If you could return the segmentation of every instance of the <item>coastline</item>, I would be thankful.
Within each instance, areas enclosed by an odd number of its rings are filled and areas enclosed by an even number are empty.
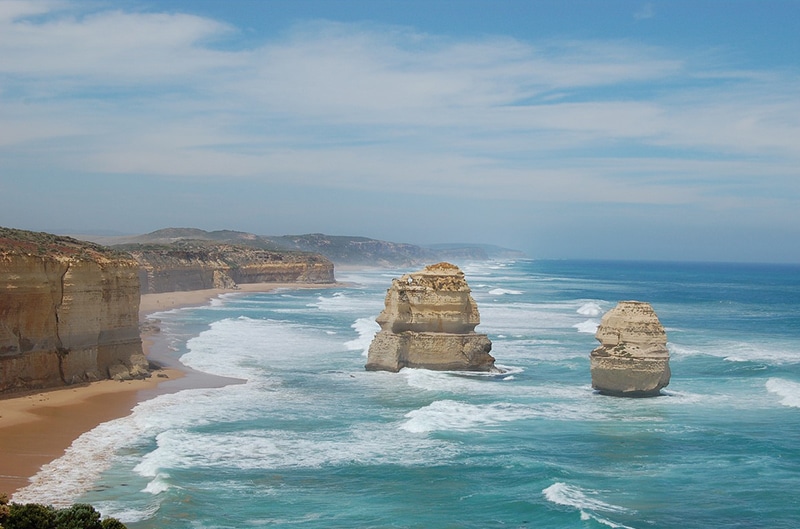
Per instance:
[[[60,457],[79,436],[105,422],[127,416],[137,404],[160,395],[192,388],[218,387],[242,381],[196,372],[167,357],[167,343],[160,339],[156,320],[150,319],[153,313],[181,308],[204,305],[222,294],[269,292],[282,289],[334,288],[341,283],[316,284],[294,283],[256,283],[239,285],[238,289],[214,289],[141,295],[139,315],[143,351],[150,361],[160,367],[150,378],[120,382],[105,380],[82,385],[57,388],[0,398],[0,477],[0,493],[12,497],[16,492],[25,487],[42,466]]]

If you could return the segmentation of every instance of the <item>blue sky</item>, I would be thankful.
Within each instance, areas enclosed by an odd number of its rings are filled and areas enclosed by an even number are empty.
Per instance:
[[[272,235],[320,232],[416,243],[487,242],[522,249],[533,257],[800,262],[800,1],[578,1],[194,0],[48,1],[0,0],[0,225],[46,231],[142,233],[169,226],[240,230]]]

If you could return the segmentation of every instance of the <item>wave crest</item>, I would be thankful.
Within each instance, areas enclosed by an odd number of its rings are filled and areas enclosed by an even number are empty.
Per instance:
[[[557,482],[541,491],[547,500],[558,505],[577,508],[580,512],[581,520],[593,519],[598,522],[613,528],[632,529],[628,526],[614,522],[598,515],[597,512],[616,514],[635,514],[632,510],[605,502],[594,497],[598,493],[594,491],[586,491],[578,487],[561,482]]]
[[[785,406],[800,408],[800,383],[790,381],[778,378],[769,378],[765,384],[766,388],[769,392],[777,395],[781,397],[781,404]]]
[[[600,316],[603,312],[603,310],[599,304],[595,302],[587,302],[582,305],[576,312],[581,315],[586,316],[595,317]]]

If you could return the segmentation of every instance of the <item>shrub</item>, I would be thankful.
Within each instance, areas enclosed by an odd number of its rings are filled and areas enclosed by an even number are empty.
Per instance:
[[[52,507],[39,504],[23,504],[9,503],[6,495],[0,493],[0,529],[127,529],[125,525],[115,518],[108,518],[101,521],[100,514],[90,504],[76,504],[64,509],[57,510]]]
[[[85,504],[75,504],[68,508],[57,511],[55,519],[55,525],[56,529],[102,529],[100,518],[100,514],[91,505]]]
[[[8,517],[3,523],[4,529],[56,529],[55,522],[56,511],[51,507],[38,504],[21,504],[11,503]]]
[[[101,524],[103,529],[128,529],[125,525],[118,520],[114,518],[105,518]]]

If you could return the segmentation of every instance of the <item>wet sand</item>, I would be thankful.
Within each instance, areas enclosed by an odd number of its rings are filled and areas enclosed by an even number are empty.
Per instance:
[[[277,289],[330,288],[335,284],[258,283],[241,285],[237,290],[217,289],[142,295],[140,305],[140,323],[151,322],[143,326],[142,335],[143,350],[150,360],[163,367],[148,379],[121,382],[108,380],[0,399],[0,494],[12,495],[26,485],[42,466],[62,456],[76,438],[104,422],[128,415],[136,404],[162,394],[174,392],[189,388],[217,387],[242,381],[196,372],[169,358],[166,343],[158,337],[157,322],[149,319],[151,313],[185,307],[203,305],[221,294],[235,292],[269,292]]]

